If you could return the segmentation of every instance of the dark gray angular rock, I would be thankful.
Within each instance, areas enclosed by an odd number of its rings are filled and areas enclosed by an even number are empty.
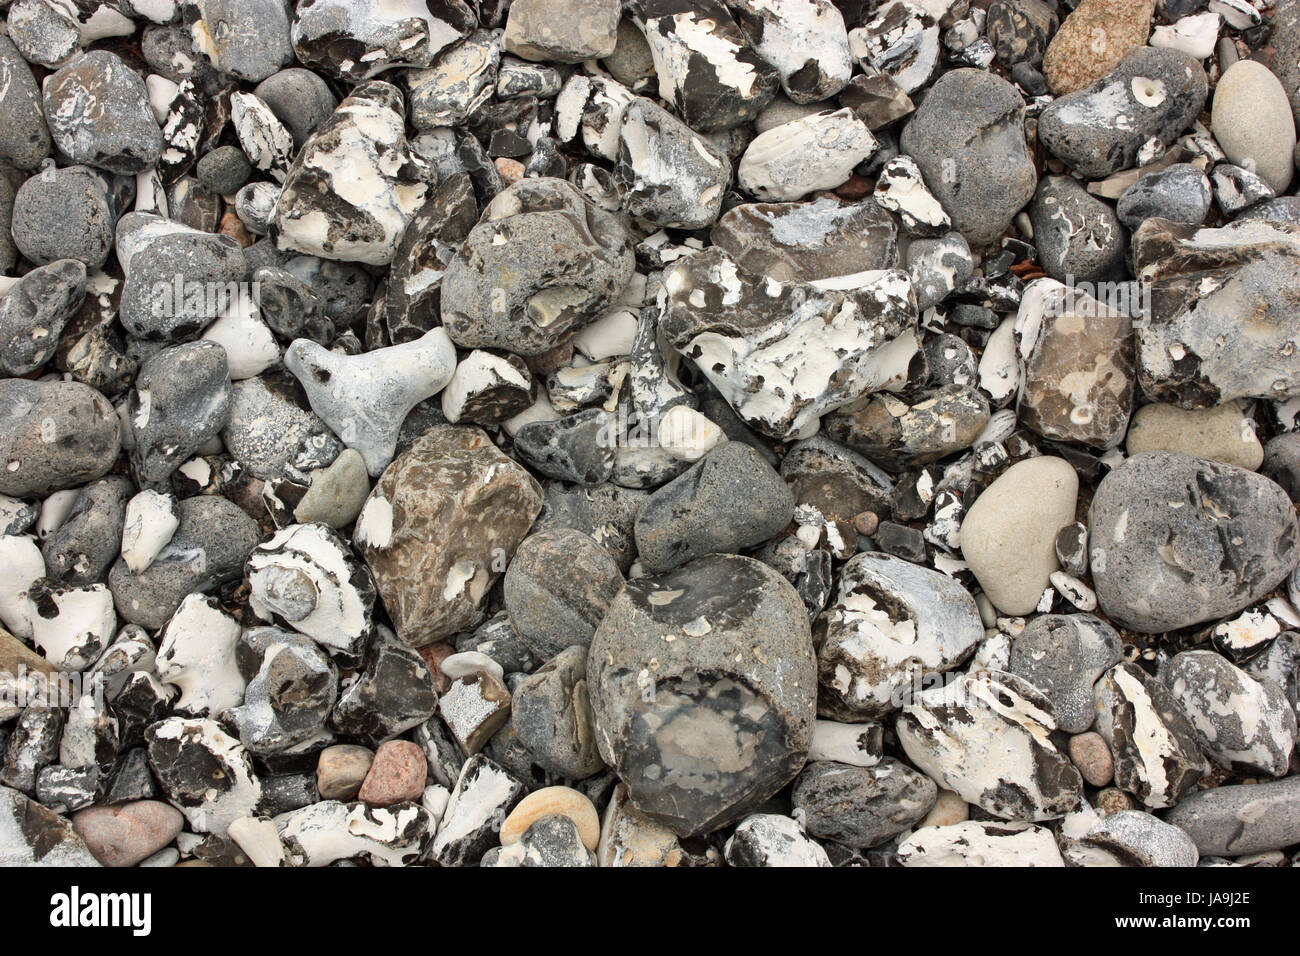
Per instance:
[[[197,591],[205,592],[239,577],[249,554],[257,544],[260,536],[256,522],[234,503],[216,495],[203,495],[180,502],[180,523],[171,540],[148,568],[139,574],[133,574],[122,560],[117,561],[109,573],[108,581],[119,615],[127,621],[154,630],[163,626],[188,594]]]
[[[488,206],[443,276],[441,308],[443,322],[454,343],[465,348],[501,348],[526,357],[541,354],[567,342],[582,326],[599,316],[625,287],[634,272],[634,259],[629,236],[617,218],[593,205],[564,180],[541,178],[521,180],[497,196]]]
[[[228,424],[230,412],[230,386],[225,349],[214,342],[200,341],[165,348],[147,359],[141,367],[127,409],[132,435],[131,461],[136,477],[143,487],[167,482],[173,471],[196,453]]]
[[[184,813],[194,833],[214,833],[222,838],[233,821],[253,814],[261,799],[262,787],[249,753],[214,720],[172,717],[151,725],[146,734],[150,764],[169,802]]]
[[[519,741],[544,768],[562,778],[580,780],[600,772],[605,766],[597,749],[593,719],[586,678],[587,646],[575,645],[565,649],[519,683],[512,692],[512,724]]]
[[[548,660],[573,644],[587,646],[623,582],[623,577],[611,556],[587,535],[570,528],[533,533],[521,542],[506,572],[503,583],[503,600],[512,625],[519,637],[539,659]]]
[[[849,522],[860,513],[868,511],[885,516],[890,514],[894,482],[889,475],[863,456],[830,440],[823,435],[818,435],[792,446],[780,464],[780,474],[790,487],[797,505],[811,505],[828,519]]]
[[[1159,633],[1223,617],[1243,609],[1267,594],[1295,568],[1300,552],[1294,507],[1282,488],[1266,478],[1237,467],[1175,453],[1153,452],[1136,455],[1108,473],[1097,489],[1088,517],[1092,577],[1100,605],[1109,618],[1141,632]]]
[[[105,50],[96,50],[83,54],[47,78],[42,85],[44,108],[54,143],[70,160],[125,175],[132,175],[153,168],[162,156],[164,146],[162,133],[152,113],[143,79],[117,55]]]
[[[4,36],[0,38],[0,113],[7,119],[0,127],[0,158],[21,170],[33,170],[51,155],[53,147],[49,128],[46,123],[41,93],[30,68],[9,37]]]
[[[519,429],[515,436],[515,453],[526,463],[547,477],[588,486],[600,485],[609,479],[614,469],[616,450],[613,434],[614,416],[601,409],[590,409],[557,420],[532,422]]]
[[[475,866],[490,848],[498,845],[500,826],[506,817],[528,792],[523,783],[498,764],[481,754],[475,754],[466,761],[456,781],[436,834],[426,852],[441,866]]]
[[[330,725],[341,733],[351,736],[367,737],[375,741],[385,740],[423,723],[431,718],[437,709],[438,699],[429,667],[417,652],[398,643],[387,630],[381,628],[361,673],[353,683],[342,690],[330,718]]]
[[[1024,102],[1015,87],[998,77],[976,69],[958,69],[945,74],[936,82],[904,130],[899,145],[920,167],[926,184],[952,219],[953,227],[964,234],[973,247],[993,242],[1010,224],[1013,217],[1032,199],[1038,178],[1024,138]]]
[[[0,824],[6,836],[0,842],[0,865],[8,867],[26,866],[57,867],[96,867],[100,865],[66,818],[47,809],[16,790],[0,786]]]
[[[1095,685],[1096,729],[1110,747],[1114,759],[1115,786],[1135,797],[1147,808],[1154,809],[1173,806],[1194,789],[1207,769],[1204,757],[1199,748],[1194,728],[1169,689],[1132,662],[1116,666]]]
[[[75,585],[84,585],[102,581],[120,552],[126,502],[135,490],[128,478],[117,476],[92,482],[81,489],[68,515],[58,529],[48,536],[41,545],[48,576]]]
[[[934,781],[896,759],[886,758],[874,766],[865,768],[828,761],[815,761],[804,767],[794,785],[792,800],[794,808],[803,815],[804,825],[811,836],[860,849],[876,846],[915,825],[934,807],[939,790]]]
[[[1091,194],[1072,176],[1046,176],[1040,182],[1029,210],[1039,262],[1048,276],[1059,281],[1114,281],[1126,274],[1127,234],[1113,208]]]
[[[899,471],[933,462],[970,447],[988,425],[991,409],[983,393],[971,386],[949,385],[920,396],[912,405],[888,393],[879,393],[868,400],[829,415],[823,420],[827,436],[858,452],[871,461],[887,469]]]
[[[0,299],[0,371],[12,376],[24,376],[41,369],[56,352],[63,329],[81,308],[86,288],[86,266],[76,259],[62,259],[29,271]]]
[[[329,315],[326,297],[302,279],[280,266],[266,265],[253,270],[252,281],[257,284],[261,317],[281,340],[291,341],[297,338],[307,338],[321,345],[329,345],[335,338],[335,324]]]
[[[1036,686],[1049,701],[1058,728],[1070,734],[1082,733],[1091,727],[1095,718],[1094,683],[1122,659],[1122,646],[1118,633],[1102,620],[1089,614],[1053,615],[1035,617],[1023,631],[1012,639],[1007,671]]]
[[[1253,171],[1228,163],[1219,163],[1210,173],[1215,199],[1226,216],[1234,216],[1255,205],[1276,198],[1276,193],[1270,185]]]
[[[1275,777],[1286,775],[1297,737],[1296,714],[1282,687],[1268,679],[1258,680],[1214,651],[1184,651],[1173,657],[1164,676],[1165,681],[1193,725],[1202,751],[1212,760],[1230,770],[1246,773],[1261,773]]]
[[[740,442],[728,442],[710,452],[691,469],[655,492],[639,511],[634,531],[641,562],[651,571],[665,571],[712,552],[733,553],[759,545],[785,528],[794,513],[794,499],[787,485],[758,452]]]
[[[1241,856],[1281,849],[1300,842],[1300,777],[1293,776],[1283,780],[1252,785],[1228,785],[1202,791],[1185,798],[1165,816],[1165,820],[1183,829],[1193,840],[1202,855]]]
[[[743,817],[791,780],[806,760],[815,716],[816,670],[806,610],[794,589],[778,573],[747,557],[711,554],[667,573],[632,580],[619,593],[596,634],[589,653],[587,677],[600,755],[621,778],[636,809],[682,836],[706,833]]]
[[[1142,47],[1127,55],[1113,71],[1089,87],[1062,96],[1045,109],[1039,118],[1038,139],[1056,156],[1083,176],[1099,179],[1158,157],[1199,117],[1208,97],[1208,81],[1201,64],[1188,54],[1175,49]]]
[[[86,166],[69,166],[59,169],[51,168],[31,177],[19,187],[13,199],[12,227],[14,243],[26,258],[37,264],[48,264],[60,259],[78,259],[91,271],[103,266],[113,245],[116,220],[115,197],[104,175]]]
[[[909,244],[907,251],[907,265],[917,300],[917,309],[922,312],[939,304],[957,289],[963,287],[974,273],[974,264],[969,245],[959,232],[951,232],[938,237],[916,239]]]
[[[1149,218],[1167,219],[1173,222],[1200,225],[1208,214],[1212,200],[1211,183],[1198,166],[1188,163],[1176,163],[1161,170],[1142,176],[1120,196],[1116,210],[1122,222],[1131,230],[1136,230]]]
[[[993,47],[998,63],[1007,69],[1022,63],[1036,66],[1041,64],[1049,41],[1059,26],[1057,14],[1053,7],[1039,0],[995,0],[989,6],[985,32]]]
[[[16,497],[42,496],[101,477],[111,469],[120,451],[119,418],[112,405],[98,391],[78,382],[0,379],[0,478],[0,493]]]
[[[63,712],[58,707],[28,706],[19,717],[8,740],[0,768],[0,784],[30,795],[34,795],[39,774],[44,768],[57,762],[59,742],[64,723]]]
[[[250,752],[257,754],[274,754],[308,741],[322,732],[336,700],[338,689],[338,671],[323,649],[307,636],[272,627],[258,627],[245,631],[235,649],[240,671],[248,681],[243,703],[230,711],[241,741]]]

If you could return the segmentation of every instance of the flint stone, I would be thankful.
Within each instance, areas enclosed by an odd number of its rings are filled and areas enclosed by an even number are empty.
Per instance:
[[[458,426],[438,426],[425,432],[384,471],[357,520],[353,541],[373,572],[378,591],[403,643],[416,648],[473,626],[478,622],[484,597],[542,508],[541,486],[524,470],[500,453],[481,429]]]
[[[816,669],[806,610],[793,588],[776,572],[751,559],[730,555],[708,555],[666,574],[634,579],[620,591],[596,634],[589,653],[587,677],[600,755],[621,777],[636,809],[682,836],[706,833],[743,817],[793,778],[807,757],[815,717]]]
[[[1268,594],[1295,567],[1300,554],[1294,508],[1283,489],[1266,478],[1240,468],[1177,453],[1151,452],[1131,457],[1101,480],[1088,517],[1093,582],[1102,608],[1110,619],[1144,633],[1160,633],[1227,616],[1246,607]]]
[[[1023,631],[1012,639],[1008,671],[1035,686],[1048,699],[1058,728],[1070,734],[1081,734],[1092,726],[1095,716],[1093,687],[1099,678],[1122,660],[1122,646],[1118,633],[1102,620],[1089,614],[1053,615],[1035,617]]]

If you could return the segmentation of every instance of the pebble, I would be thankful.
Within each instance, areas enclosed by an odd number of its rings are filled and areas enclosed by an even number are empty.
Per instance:
[[[953,670],[967,659],[984,637],[974,600],[966,590],[947,576],[903,559],[879,553],[867,553],[852,557],[841,572],[838,591],[817,623],[819,638],[818,666],[822,715],[853,721],[884,717],[905,704],[923,676]]]
[[[559,815],[568,818],[577,829],[580,840],[588,851],[595,851],[600,837],[600,819],[595,807],[585,795],[571,788],[557,786],[542,788],[531,792],[516,805],[502,823],[500,831],[500,846],[507,847],[526,838],[528,830],[541,819],[553,815]]]
[[[1027,681],[997,670],[964,675],[946,686],[923,691],[904,708],[895,725],[901,746],[912,764],[943,786],[998,818],[1006,820],[1039,821],[1059,818],[1076,807],[1082,796],[1082,779],[1073,765],[1047,736],[1055,727],[1049,700]]]
[[[873,154],[878,147],[877,139],[851,109],[843,108],[836,111],[823,111],[774,128],[754,138],[747,148],[737,168],[737,180],[742,189],[759,199],[771,201],[795,201],[815,191],[835,189],[846,181],[854,168]]]
[[[290,35],[295,55],[304,66],[318,68],[332,77],[357,81],[393,67],[407,66],[427,67],[439,51],[456,42],[472,30],[476,20],[472,10],[464,3],[450,2],[439,5],[437,14],[419,5],[359,6],[346,0],[318,0],[296,14],[291,23]]]
[[[1038,179],[1023,137],[1023,101],[1014,87],[1002,79],[975,69],[958,69],[942,76],[903,130],[899,146],[918,163],[927,186],[952,220],[953,226],[974,246],[986,245],[999,237],[1034,194]]]
[[[521,542],[506,572],[503,583],[503,601],[515,633],[539,660],[549,660],[572,644],[589,645],[597,627],[623,582],[623,577],[612,557],[586,534],[571,529],[535,532]],[[556,568],[566,569],[558,575]]]
[[[116,55],[106,50],[96,50],[81,55],[52,74],[42,86],[45,114],[55,146],[75,163],[82,163],[122,175],[132,175],[152,168],[163,155],[163,137],[151,110],[145,85],[141,77]],[[90,100],[101,107],[93,112],[78,106]]]
[[[1234,403],[1230,402],[1213,408],[1188,410],[1173,405],[1151,404],[1137,410],[1127,435],[1126,450],[1130,456],[1159,451],[1179,453],[1209,459],[1251,471],[1260,470],[1265,458],[1265,449],[1256,435],[1253,421],[1242,413]]]
[[[41,266],[70,258],[82,262],[88,271],[103,267],[114,244],[114,230],[120,197],[107,176],[88,166],[75,165],[45,170],[22,183],[13,195],[11,227],[14,244],[24,257]]]
[[[924,828],[912,834],[900,843],[897,851],[900,864],[905,867],[1061,867],[1065,865],[1052,830],[1026,823],[967,821],[951,825]]]
[[[1291,777],[1284,780],[1250,785],[1226,785],[1194,793],[1165,815],[1165,821],[1179,827],[1193,840],[1202,856],[1241,856],[1270,851],[1292,845],[1300,839],[1300,818],[1296,812],[1300,791],[1296,778]]]
[[[1296,129],[1285,89],[1275,74],[1263,65],[1252,60],[1241,60],[1225,70],[1215,86],[1211,123],[1215,138],[1230,162],[1243,166],[1256,173],[1281,196],[1290,186],[1296,171],[1293,156],[1296,146]]]
[[[804,762],[811,739],[816,706],[816,669],[806,610],[794,589],[780,575],[758,562],[736,555],[708,555],[664,574],[634,579],[620,591],[598,628],[589,653],[588,686],[600,754],[627,787],[633,806],[681,836],[706,832],[743,817],[791,780]],[[730,757],[743,751],[755,756],[744,763]]]
[[[126,867],[135,866],[170,844],[182,830],[185,818],[174,807],[156,800],[143,800],[107,806],[95,806],[76,812],[71,819],[73,828],[85,843],[87,848],[102,865],[110,867]]]
[[[1086,783],[1094,787],[1104,787],[1110,784],[1114,777],[1114,760],[1106,740],[1099,734],[1092,730],[1072,735],[1068,743],[1068,752],[1071,760],[1078,769]]]
[[[1123,810],[1103,816],[1079,835],[1064,836],[1071,827],[1068,820],[1062,832],[1063,857],[1072,865],[1093,866],[1191,867],[1197,864],[1199,854],[1195,845],[1183,831],[1147,813],[1131,810]],[[1088,815],[1080,812],[1080,818]],[[1079,824],[1080,830],[1087,824]]]
[[[541,0],[521,0],[511,4],[504,34],[504,45],[511,53],[529,60],[574,63],[607,57],[615,51],[620,8],[616,0],[581,0],[573,5],[558,9]]]
[[[1285,776],[1297,738],[1295,711],[1281,687],[1271,681],[1258,680],[1235,666],[1215,651],[1184,651],[1171,658],[1164,679],[1195,728],[1202,751],[1225,768],[1261,773],[1274,777]]]
[[[1038,137],[1051,153],[1080,174],[1095,180],[1158,158],[1200,114],[1208,98],[1208,80],[1200,63],[1181,51],[1140,47],[1123,58],[1106,74],[1055,100],[1039,115]],[[1113,5],[1131,6],[1123,0],[1102,0]]]
[[[1292,506],[1287,494],[1272,481],[1237,467],[1177,453],[1151,452],[1131,457],[1101,480],[1088,516],[1093,581],[1101,607],[1110,618],[1143,633],[1162,632],[1220,618],[1241,610],[1268,593],[1295,567],[1297,530]]]
[[[1151,809],[1173,806],[1194,789],[1207,769],[1193,727],[1176,699],[1168,689],[1133,663],[1123,663],[1116,666],[1095,685],[1097,719],[1095,729],[1105,739],[1113,754],[1115,785]]]
[[[0,37],[0,109],[8,119],[0,133],[0,158],[21,170],[33,170],[52,154],[53,147],[51,133],[45,119],[43,102],[41,92],[29,65],[8,36]]]
[[[1054,543],[1059,530],[1074,520],[1079,476],[1065,459],[1043,456],[1017,463],[1005,471],[969,506],[960,531],[961,552],[990,600],[1003,614],[1022,615],[1033,612],[1049,582],[1050,574],[1058,569]]]
[[[810,835],[860,849],[876,846],[909,829],[928,814],[937,800],[937,787],[933,780],[892,758],[886,758],[870,768],[851,767],[827,761],[810,762],[801,772],[794,785],[792,802]]]
[[[365,780],[375,756],[374,752],[363,746],[343,744],[328,747],[322,750],[318,758],[316,777],[317,790],[322,800],[339,800],[345,802],[356,800],[361,787]]]
[[[1132,51],[1145,45],[1151,30],[1151,21],[1156,8],[1156,0],[1084,0],[1065,18],[1043,55],[1043,71],[1054,94],[1064,96],[1086,87],[1104,76]]]
[[[420,800],[425,788],[427,769],[424,753],[416,744],[401,739],[382,743],[374,754],[373,758],[356,798],[370,806],[389,807],[404,802]]]
[[[1033,228],[1033,238],[1041,266],[1048,276],[1059,281],[1101,282],[1118,280],[1125,275],[1126,233],[1113,207],[1089,194],[1078,181],[1068,176],[1045,176],[1040,181],[1029,211]]]
[[[753,448],[738,442],[727,442],[706,455],[691,470],[654,492],[641,508],[635,521],[635,539],[642,564],[652,571],[667,571],[708,553],[733,553],[765,542],[788,524],[795,508],[790,491],[780,477]]]
[[[724,847],[724,855],[729,865],[735,867],[831,867],[831,863],[825,849],[813,840],[809,839],[794,819],[780,815],[757,813],[745,818],[736,828]]]
[[[1120,636],[1107,623],[1089,614],[1041,615],[1027,624],[1023,631],[1012,638],[1008,672],[1027,680],[1041,691],[1051,703],[1053,718],[1060,729],[1072,734],[1082,734],[1091,727],[1095,716],[1093,689],[1095,682],[1122,659]]]
[[[42,496],[102,477],[112,466],[120,450],[119,419],[113,407],[99,392],[78,382],[42,381],[38,382],[9,378],[0,380],[0,462],[0,493],[15,497]]]

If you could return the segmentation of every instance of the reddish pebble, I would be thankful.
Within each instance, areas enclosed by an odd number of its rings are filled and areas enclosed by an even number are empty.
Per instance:
[[[410,741],[396,740],[380,745],[358,795],[359,799],[369,805],[384,807],[407,801],[418,801],[422,796],[427,780],[427,761],[420,747]]]
[[[182,830],[184,818],[176,808],[160,801],[141,800],[117,805],[91,807],[72,815],[72,826],[96,859],[106,867],[133,867],[172,842]]]
[[[444,675],[441,670],[441,662],[456,652],[455,647],[445,640],[420,647],[417,651],[432,672],[434,687],[438,694],[443,694],[451,687],[452,679]]]
[[[223,217],[220,224],[219,233],[234,239],[239,243],[241,247],[247,248],[253,244],[254,238],[238,217],[228,212]]]
[[[874,189],[873,181],[854,173],[846,182],[833,191],[841,198],[849,200],[859,200],[871,193]]]
[[[508,186],[524,178],[525,166],[517,160],[504,157],[495,159],[494,164],[499,174]]]

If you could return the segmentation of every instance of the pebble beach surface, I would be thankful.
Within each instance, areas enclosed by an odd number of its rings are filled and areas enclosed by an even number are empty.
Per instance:
[[[0,865],[585,867],[1300,866],[1300,176],[1300,0],[0,0]]]

